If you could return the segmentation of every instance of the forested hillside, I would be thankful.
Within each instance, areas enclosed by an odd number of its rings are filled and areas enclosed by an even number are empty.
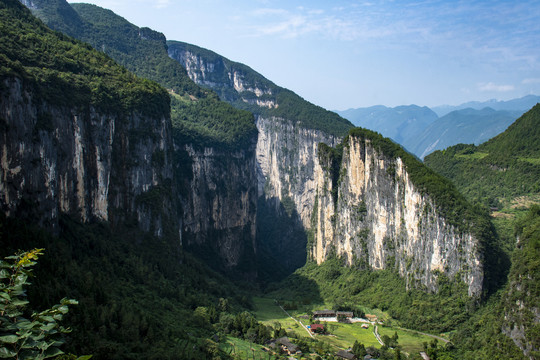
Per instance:
[[[461,144],[431,154],[425,158],[425,163],[436,171],[452,180],[464,195],[471,199],[479,201],[492,207],[499,207],[520,196],[535,197],[540,194],[540,105],[536,105],[512,124],[506,131],[484,143],[478,146]]]
[[[170,91],[171,99],[173,126],[177,129],[176,134],[186,142],[227,147],[245,146],[251,142],[256,132],[252,115],[247,112],[239,111],[219,100],[215,93],[201,88],[189,79],[184,68],[167,55],[167,47],[164,35],[148,28],[139,28],[109,10],[87,4],[67,4],[64,0],[51,3],[37,0],[32,2],[35,8],[33,11],[49,26],[88,43],[97,49],[102,51],[129,70],[142,77],[154,80]]]
[[[61,297],[75,298],[80,303],[71,312],[64,325],[72,328],[64,350],[78,354],[93,354],[95,359],[142,359],[229,357],[219,346],[219,340],[211,339],[221,315],[234,322],[236,314],[250,306],[247,294],[182,250],[178,240],[178,233],[169,228],[159,236],[140,230],[135,219],[113,225],[105,221],[93,221],[68,214],[59,214],[54,236],[34,222],[31,203],[22,203],[16,216],[0,215],[0,258],[11,255],[20,249],[45,248],[45,253],[35,271],[29,291],[30,311],[38,311],[57,303]],[[47,28],[16,0],[7,0],[0,3],[0,78],[2,101],[2,116],[3,172],[13,159],[6,159],[11,114],[4,111],[5,99],[19,88],[27,96],[25,101],[14,105],[22,108],[34,106],[39,109],[61,109],[75,118],[80,114],[86,114],[83,125],[89,129],[98,112],[124,123],[135,119],[144,124],[147,118],[129,117],[134,113],[169,120],[169,97],[165,89],[152,81],[136,77],[104,54],[79,41]],[[34,129],[29,130],[35,146],[43,149],[50,134],[60,133],[59,129],[51,128],[51,119],[45,115],[37,117]],[[155,191],[149,191],[131,200],[153,204],[159,209],[163,202]],[[81,159],[70,153],[61,153],[50,167],[59,171],[59,162],[82,163]],[[125,170],[136,157],[133,153],[131,159],[115,158],[115,168]],[[27,177],[26,187],[35,173],[29,166],[22,170],[20,164],[15,172]],[[245,330],[259,325],[251,316],[244,315],[248,324]],[[147,167],[159,167],[163,159],[144,162]],[[12,205],[3,190],[2,206]],[[149,129],[145,134],[151,139],[159,129]],[[51,146],[57,148],[63,146],[56,137]],[[121,134],[132,140],[140,134]],[[93,132],[91,140],[97,143],[99,139]],[[19,185],[2,183],[2,188]],[[113,175],[121,179],[122,170]],[[118,125],[115,132],[121,132],[124,128]],[[236,335],[241,337],[244,332],[241,328]],[[33,162],[40,164],[41,160],[38,156]]]
[[[512,124],[506,131],[479,146],[460,144],[441,151],[437,151],[426,157],[425,163],[454,181],[460,190],[470,199],[491,208],[493,219],[500,237],[501,246],[511,259],[507,281],[503,288],[488,301],[456,334],[456,344],[465,359],[490,358],[534,359],[540,347],[537,340],[540,320],[538,313],[538,286],[540,275],[538,268],[538,204],[540,200],[540,105],[536,105]],[[477,334],[473,339],[470,334]]]

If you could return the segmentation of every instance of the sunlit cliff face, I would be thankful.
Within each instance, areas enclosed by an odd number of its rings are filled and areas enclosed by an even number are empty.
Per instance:
[[[411,182],[400,158],[392,159],[374,149],[368,141],[351,137],[344,150],[339,183],[333,185],[328,171],[321,167],[317,167],[317,193],[318,199],[316,233],[311,255],[318,263],[323,262],[332,251],[345,259],[349,265],[362,262],[375,269],[396,268],[407,281],[408,286],[423,285],[432,291],[437,291],[436,281],[439,273],[444,273],[450,278],[457,276],[469,286],[469,295],[476,296],[481,293],[483,276],[477,240],[470,234],[462,233],[446,223],[445,219],[439,215],[431,198],[420,193]],[[338,186],[337,201],[330,195],[334,186]]]

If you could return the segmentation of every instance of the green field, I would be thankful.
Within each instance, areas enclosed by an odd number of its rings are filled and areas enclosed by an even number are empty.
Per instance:
[[[398,344],[401,346],[402,350],[408,353],[417,353],[423,350],[423,343],[425,342],[429,343],[434,339],[428,336],[422,335],[415,332],[401,330],[390,327],[383,327],[379,326],[378,331],[381,337],[385,335],[392,337],[396,331],[398,335]]]
[[[236,359],[242,359],[240,360],[249,359],[263,360],[270,359],[275,359],[268,352],[264,351],[262,346],[257,344],[251,343],[247,341],[236,338],[231,337],[227,337],[226,342],[220,346],[222,350],[234,357]]]
[[[317,340],[331,345],[337,349],[346,349],[352,346],[356,340],[367,347],[370,346],[381,347],[373,333],[374,328],[371,324],[368,329],[362,329],[361,323],[347,324],[332,322],[324,323],[329,331],[329,335],[315,335]],[[255,308],[255,314],[258,320],[269,325],[275,325],[277,321],[288,333],[293,332],[302,337],[308,337],[307,332],[302,328],[292,319],[288,317],[273,299],[263,298],[254,298]],[[398,335],[398,342],[404,352],[411,353],[417,353],[422,350],[424,342],[429,342],[434,338],[419,334],[412,331],[401,330],[391,327],[383,327],[379,325],[378,329],[380,336],[386,335],[392,337],[396,331]],[[298,310],[289,311],[290,314],[305,325],[309,325],[309,320],[300,318],[299,315],[304,315],[314,309],[320,309],[325,308],[325,305],[315,304],[317,305],[300,305]],[[380,316],[386,316],[388,315],[380,311],[369,309],[365,309]]]
[[[334,345],[336,348],[345,349],[352,347],[355,341],[363,344],[367,347],[370,346],[381,347],[373,333],[373,326],[370,325],[368,329],[363,329],[360,323],[350,324],[343,324],[333,322],[335,323],[328,323],[327,327],[330,331],[331,335],[318,335],[317,339]]]
[[[540,158],[519,158],[519,160],[525,161],[530,163],[534,165],[540,165]]]
[[[456,157],[459,158],[466,159],[479,160],[484,158],[489,155],[489,153],[476,151],[477,152],[475,152],[468,154],[456,154]]]
[[[254,298],[255,309],[255,313],[257,320],[265,324],[275,327],[276,323],[280,324],[281,328],[285,329],[288,333],[293,332],[300,336],[304,337],[308,336],[307,332],[297,323],[292,319],[286,315],[284,311],[277,305],[273,299],[263,298]]]

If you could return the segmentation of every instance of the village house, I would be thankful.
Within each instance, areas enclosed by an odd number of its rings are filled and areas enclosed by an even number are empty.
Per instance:
[[[345,311],[337,311],[336,313],[337,319],[338,321],[343,322],[351,322],[351,321],[354,316],[353,312]]]
[[[341,350],[336,353],[336,356],[340,358],[350,360],[354,360],[358,358],[352,353],[346,350]]]
[[[316,311],[313,311],[313,316],[317,318],[332,317],[336,317],[336,312],[332,310],[320,310]]]
[[[293,355],[301,353],[298,346],[290,342],[290,341],[288,337],[281,337],[276,340],[276,343],[281,345],[282,349],[290,355]]]
[[[345,318],[350,319],[354,317],[354,316],[353,312],[347,311],[337,311],[336,314],[337,317],[343,316]]]
[[[324,325],[322,324],[311,324],[309,327],[312,333],[324,333],[325,331]]]
[[[377,322],[377,316],[375,315],[369,314],[365,314],[365,316],[369,321],[373,322]]]

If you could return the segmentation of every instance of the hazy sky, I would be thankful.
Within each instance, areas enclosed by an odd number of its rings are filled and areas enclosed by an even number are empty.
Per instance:
[[[476,1],[392,1],[252,0],[89,0],[88,2],[110,9],[140,27],[146,26],[164,33],[168,39],[188,42],[214,51],[232,60],[244,63],[278,85],[292,90],[311,102],[329,109],[339,110],[380,104],[390,106],[412,104],[432,106],[447,104],[456,105],[467,101],[495,99],[504,100],[540,93],[540,0]]]

